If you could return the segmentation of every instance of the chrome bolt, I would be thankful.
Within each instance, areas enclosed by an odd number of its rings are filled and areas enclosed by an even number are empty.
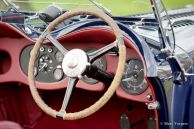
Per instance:
[[[147,96],[147,100],[151,101],[152,99],[152,94],[149,93]]]
[[[91,66],[91,63],[87,63],[86,66]]]
[[[43,47],[41,47],[40,50],[42,52],[46,49]]]
[[[48,52],[51,53],[53,52],[53,49],[52,48],[48,48]]]
[[[84,77],[82,75],[78,75],[78,78],[81,79]]]

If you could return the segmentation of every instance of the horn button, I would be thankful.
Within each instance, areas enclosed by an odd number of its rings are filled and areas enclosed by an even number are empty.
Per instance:
[[[74,49],[70,51],[65,55],[65,56],[62,63],[62,68],[64,72],[67,75],[65,76],[72,77],[77,77],[83,74],[85,71],[89,63],[88,57],[84,51],[80,49]]]

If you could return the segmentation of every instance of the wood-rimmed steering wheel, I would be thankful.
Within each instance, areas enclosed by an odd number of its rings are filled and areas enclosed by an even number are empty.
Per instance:
[[[108,102],[115,92],[120,83],[123,73],[125,65],[126,57],[126,49],[123,38],[122,33],[118,26],[112,18],[105,14],[101,12],[91,9],[79,9],[70,11],[60,16],[48,25],[46,29],[38,39],[31,52],[28,70],[28,79],[31,93],[35,101],[40,108],[46,113],[51,116],[55,118],[61,118],[65,120],[74,120],[83,118],[88,116],[94,113],[104,106]],[[73,49],[69,51],[62,46],[55,38],[51,36],[50,32],[59,24],[65,20],[69,18],[78,15],[93,15],[105,21],[112,29],[116,37],[115,41],[91,53],[87,54],[81,49]],[[37,55],[42,43],[47,38],[64,56],[62,64],[62,68],[65,75],[69,78],[66,92],[62,106],[60,111],[57,111],[48,106],[42,99],[39,94],[37,89],[34,74],[34,68],[35,62]],[[99,100],[89,107],[81,111],[72,113],[67,113],[66,110],[72,91],[75,86],[80,78],[93,70],[93,65],[91,65],[94,61],[115,47],[117,47],[119,51],[119,57],[117,69],[115,75],[111,81],[110,86],[104,94]],[[104,72],[106,71],[102,71],[96,75],[98,76],[91,76],[95,79],[98,79],[99,76],[103,76],[108,79],[111,78],[109,73]],[[98,81],[103,81],[102,79]]]

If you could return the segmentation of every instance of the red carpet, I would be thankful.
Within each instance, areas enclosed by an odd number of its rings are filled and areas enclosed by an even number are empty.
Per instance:
[[[147,127],[147,121],[149,117],[154,115],[153,111],[147,110],[145,104],[141,103],[134,102],[127,100],[122,99],[115,96],[101,109],[101,110],[90,116],[86,118],[80,120],[72,121],[65,121],[57,119],[52,118],[47,115],[44,115],[38,122],[34,127],[33,129],[120,129],[119,123],[120,119],[120,117],[124,112],[128,116],[133,127],[132,129],[146,129]],[[72,98],[68,107],[68,112],[72,111],[78,111],[87,107],[87,105],[90,105],[96,101],[102,94],[102,93],[91,92],[82,90],[78,90],[76,89],[73,93]],[[64,94],[65,91],[49,91],[46,94],[45,100],[46,100],[48,104],[57,109],[59,109],[60,105],[61,105]],[[130,112],[126,109],[129,104],[134,106],[133,107]],[[23,128],[26,129],[31,129],[29,128]]]

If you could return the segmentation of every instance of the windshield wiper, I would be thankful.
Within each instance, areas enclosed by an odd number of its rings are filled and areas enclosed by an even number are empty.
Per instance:
[[[18,6],[11,1],[13,0],[3,0],[3,2],[4,2],[6,6],[12,6],[12,8],[16,11],[18,11],[19,7],[20,6]]]
[[[110,10],[104,6],[100,3],[96,2],[96,0],[88,0],[91,2],[100,9],[104,11],[102,12],[105,12],[107,15],[112,16],[111,11],[112,10]]]

